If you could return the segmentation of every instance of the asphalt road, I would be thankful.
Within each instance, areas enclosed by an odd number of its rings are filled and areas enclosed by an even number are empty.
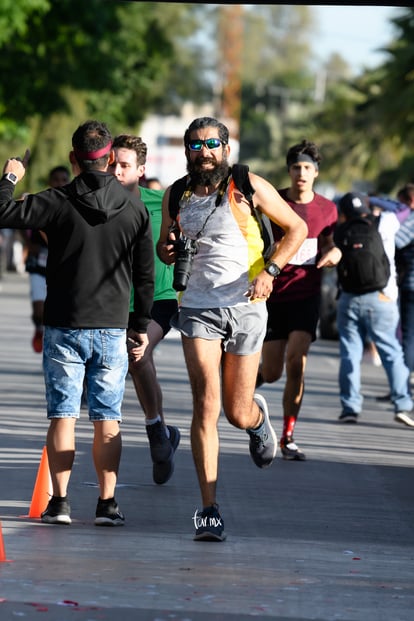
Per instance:
[[[278,455],[270,469],[258,470],[249,457],[247,434],[231,427],[224,418],[220,419],[221,454],[218,498],[228,537],[225,543],[193,542],[193,514],[199,506],[199,496],[189,442],[191,399],[180,343],[173,333],[159,347],[156,354],[158,373],[163,389],[167,422],[178,425],[182,434],[173,477],[165,486],[154,485],[142,413],[128,378],[124,403],[123,452],[117,499],[127,518],[124,528],[97,529],[92,522],[98,493],[91,455],[92,429],[84,409],[77,427],[77,452],[70,488],[73,521],[71,527],[46,525],[28,515],[47,428],[41,358],[31,350],[32,330],[27,276],[6,273],[0,283],[0,548],[6,558],[0,561],[0,619],[6,621],[19,618],[47,621],[130,621],[244,621],[252,617],[282,621],[414,621],[413,430],[396,424],[389,403],[377,403],[375,397],[388,391],[383,369],[362,364],[364,412],[358,425],[342,425],[336,420],[340,411],[337,386],[338,350],[336,341],[317,341],[312,348],[306,376],[306,391],[295,438],[308,457],[306,462],[285,462]],[[282,379],[278,384],[260,389],[268,401],[276,432],[281,432]]]

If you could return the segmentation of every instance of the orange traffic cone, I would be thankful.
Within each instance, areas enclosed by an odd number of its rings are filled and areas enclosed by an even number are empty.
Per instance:
[[[6,553],[3,538],[1,521],[0,524],[0,562],[5,562],[9,560],[6,557]]]
[[[28,517],[35,518],[40,518],[42,513],[46,508],[50,499],[53,494],[52,483],[50,474],[48,458],[46,446],[42,450],[42,455],[36,479]]]

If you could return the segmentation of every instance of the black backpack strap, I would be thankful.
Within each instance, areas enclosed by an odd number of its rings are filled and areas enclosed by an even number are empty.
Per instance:
[[[187,175],[177,180],[171,185],[169,197],[169,214],[172,220],[176,221],[179,210],[179,203],[189,183],[189,179]]]
[[[243,193],[247,200],[252,203],[253,194],[255,193],[255,189],[251,185],[248,173],[249,171],[249,166],[244,164],[233,164],[231,172],[236,188]]]
[[[255,191],[250,182],[249,175],[248,176],[249,169],[248,165],[240,164],[233,164],[231,171],[231,175],[238,190],[242,193],[253,207],[252,198]],[[189,178],[186,174],[185,176],[177,180],[171,185],[169,199],[169,215],[175,222],[179,211],[179,202],[188,186],[189,182]]]

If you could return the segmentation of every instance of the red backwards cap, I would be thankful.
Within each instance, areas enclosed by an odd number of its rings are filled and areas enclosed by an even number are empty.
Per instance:
[[[96,160],[102,157],[107,154],[111,150],[112,146],[112,140],[106,146],[98,150],[94,151],[86,152],[78,150],[75,146],[74,151],[77,158],[81,160]]]

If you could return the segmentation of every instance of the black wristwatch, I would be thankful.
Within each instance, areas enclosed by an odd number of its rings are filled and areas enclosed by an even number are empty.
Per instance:
[[[268,261],[265,266],[265,271],[274,278],[276,278],[280,274],[281,270],[278,265],[274,262],[272,261]]]
[[[18,183],[18,177],[14,173],[10,172],[3,174],[3,179],[6,179],[11,182],[15,185]]]

